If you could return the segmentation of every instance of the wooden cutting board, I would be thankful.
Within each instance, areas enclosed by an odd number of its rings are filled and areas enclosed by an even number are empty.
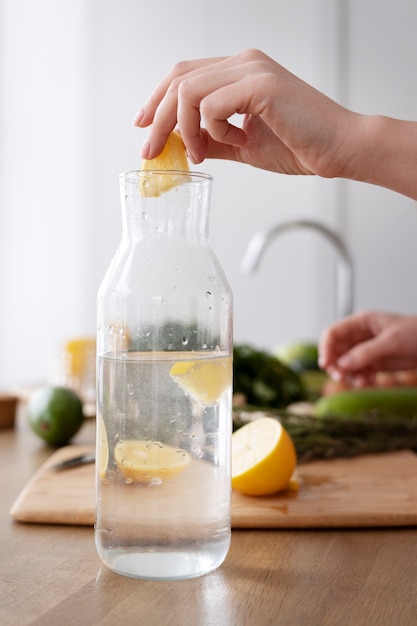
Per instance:
[[[300,487],[298,492],[286,492],[266,497],[250,497],[236,492],[232,493],[232,528],[321,528],[411,526],[417,525],[417,455],[407,450],[394,453],[362,456],[356,458],[313,462],[299,466]],[[11,510],[12,517],[17,521],[56,524],[93,525],[95,518],[94,464],[58,471],[53,468],[56,463],[82,453],[94,453],[93,448],[82,446],[67,446],[54,453],[37,472],[19,495]]]

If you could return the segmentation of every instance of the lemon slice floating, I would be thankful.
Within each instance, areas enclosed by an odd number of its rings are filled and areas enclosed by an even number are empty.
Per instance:
[[[293,476],[296,465],[296,451],[292,440],[279,421],[272,418],[267,417],[254,420],[234,432],[232,436],[232,487],[248,495],[268,495],[287,488],[296,488]]]
[[[203,406],[209,406],[215,404],[223,394],[232,384],[232,357],[224,357],[207,360],[195,361],[179,361],[174,364],[169,372],[171,376],[183,390],[194,398]]]
[[[141,167],[141,171],[154,171],[148,175],[141,175],[140,186],[140,192],[143,197],[158,197],[163,193],[184,182],[189,178],[183,172],[189,172],[189,165],[184,144],[180,135],[176,132],[172,132],[169,136],[165,145],[161,153],[153,159],[149,160],[143,159]],[[170,173],[163,174],[159,172],[170,170]]]
[[[145,440],[126,440],[117,442],[114,451],[114,457],[118,468],[124,477],[132,480],[136,482],[148,483],[156,479],[169,479],[186,469],[191,460],[190,455],[182,449],[176,447],[163,444],[159,441]]]

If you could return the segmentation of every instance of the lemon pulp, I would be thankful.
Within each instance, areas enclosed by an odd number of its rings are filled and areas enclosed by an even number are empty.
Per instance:
[[[223,394],[232,384],[232,356],[192,361],[179,361],[174,364],[169,372],[171,376],[183,390],[204,406],[215,405]]]
[[[180,135],[176,132],[172,132],[169,136],[165,145],[161,153],[153,159],[148,160],[142,159],[141,171],[153,171],[149,174],[142,174],[140,181],[140,192],[143,197],[158,197],[163,193],[184,182],[189,178],[182,173],[190,171],[189,165],[184,144]],[[170,171],[173,173],[165,174],[161,174],[160,171]]]
[[[287,488],[296,488],[297,481],[292,479],[296,465],[296,451],[291,438],[278,420],[268,417],[264,417],[247,424],[233,433],[232,438],[232,487],[248,495],[268,495]]]
[[[189,454],[183,449],[172,446],[166,445],[158,441],[146,440],[124,440],[117,443],[114,450],[114,457],[118,468],[124,477],[132,480],[136,482],[148,483],[157,479],[161,479],[171,478],[186,469],[190,462],[191,458]]]

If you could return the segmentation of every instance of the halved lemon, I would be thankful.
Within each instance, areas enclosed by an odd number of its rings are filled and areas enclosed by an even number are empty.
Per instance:
[[[197,361],[179,361],[174,364],[169,372],[171,376],[181,388],[199,402],[202,406],[209,406],[215,404],[223,394],[232,384],[232,357],[215,357],[217,358]]]
[[[158,479],[163,480],[175,476],[186,469],[191,460],[190,455],[183,449],[164,444],[158,441],[148,440],[124,440],[117,443],[114,450],[114,457],[118,468],[122,474],[126,479],[130,479],[136,482],[148,483]]]
[[[189,171],[189,165],[184,144],[180,134],[174,131],[170,134],[162,151],[158,156],[150,160],[142,159],[141,171],[152,171],[152,173],[146,174],[141,174],[140,185],[140,192],[143,197],[158,197],[163,193],[187,180],[188,176],[183,173]],[[167,171],[168,169],[169,173],[164,173],[160,171]]]
[[[269,495],[281,490],[294,487],[296,483],[289,482],[296,467],[296,452],[292,439],[279,421],[269,417],[262,417],[247,424],[233,433],[232,438],[232,487],[237,490],[248,495]]]

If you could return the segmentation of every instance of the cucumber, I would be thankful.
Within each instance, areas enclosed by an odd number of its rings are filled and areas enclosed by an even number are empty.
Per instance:
[[[318,417],[355,416],[364,415],[368,413],[374,413],[381,416],[387,415],[392,416],[413,416],[417,415],[417,387],[398,387],[394,388],[367,388],[355,390],[351,390],[339,392],[333,395],[320,398],[314,405],[314,415]]]

